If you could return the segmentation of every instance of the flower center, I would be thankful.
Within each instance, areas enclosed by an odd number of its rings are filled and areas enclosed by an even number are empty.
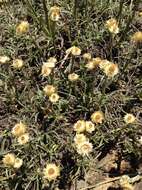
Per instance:
[[[48,174],[51,175],[53,175],[55,171],[53,170],[55,169],[51,168],[48,170]]]

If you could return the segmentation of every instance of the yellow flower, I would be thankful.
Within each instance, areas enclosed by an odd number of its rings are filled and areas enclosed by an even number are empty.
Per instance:
[[[86,127],[85,123],[86,124],[84,120],[78,120],[74,125],[73,127],[75,132],[76,131],[78,133],[84,132],[85,130],[85,125]]]
[[[12,134],[17,137],[18,137],[22,135],[26,132],[26,128],[27,128],[25,124],[23,124],[20,120],[20,123],[17,123],[12,129]]]
[[[142,16],[142,12],[139,12],[139,16]]]
[[[7,166],[13,166],[15,162],[15,155],[11,153],[6,154],[3,158],[3,160],[2,160],[4,165]]]
[[[19,158],[17,158],[16,157],[15,162],[13,167],[18,169],[19,168],[22,166],[23,162],[23,160]]]
[[[97,66],[101,63],[102,59],[99,57],[95,57],[97,58],[92,58],[92,60],[95,66]]]
[[[125,190],[133,190],[133,187],[130,183],[130,177],[126,175],[124,175],[121,177],[119,182],[121,187]]]
[[[50,68],[54,68],[55,66],[55,62],[56,64],[57,60],[55,57],[50,57],[47,61],[49,69]]]
[[[46,168],[44,168],[43,175],[44,173],[44,178],[49,180],[50,181],[54,180],[60,175],[60,171],[59,167],[52,163],[51,164],[47,164]]]
[[[93,123],[102,123],[102,122],[104,119],[104,115],[101,111],[97,111],[95,112],[91,115],[91,119]]]
[[[47,62],[44,62],[42,66],[41,75],[44,77],[49,76],[52,71],[51,67],[50,69]]]
[[[127,184],[123,186],[123,190],[134,190],[134,189],[133,185],[129,184]]]
[[[72,47],[66,50],[66,54],[70,54],[70,53],[75,56],[79,56],[81,53],[81,49],[75,46],[72,46]]]
[[[88,140],[84,134],[76,134],[75,138],[74,136],[74,141],[76,145],[77,145],[81,143],[83,143],[83,142]]]
[[[101,60],[99,64],[100,69],[105,70],[106,67],[111,64],[111,62],[107,60]]]
[[[45,95],[50,96],[54,93],[55,93],[56,89],[53,85],[46,85],[43,90],[45,94]]]
[[[43,62],[42,68],[41,75],[45,76],[43,77],[49,76],[52,71],[52,70],[55,66],[55,64],[57,61],[57,59],[53,57],[51,57],[46,61],[48,62]]]
[[[68,77],[69,81],[73,82],[74,81],[78,80],[79,79],[79,75],[75,73],[71,73],[73,74],[69,74]]]
[[[93,58],[89,61],[88,62],[85,67],[89,70],[91,70],[95,68],[100,64],[101,60],[101,58],[97,57],[95,58]]]
[[[24,134],[19,137],[18,138],[18,142],[20,145],[27,144],[25,143],[29,142],[29,135],[30,134],[26,133]]]
[[[92,143],[87,142],[89,141],[85,141],[83,142],[79,144],[78,143],[77,150],[77,151],[79,154],[84,156],[87,155],[93,151],[93,147]]]
[[[95,67],[94,62],[91,60],[89,61],[88,62],[85,66],[88,70],[93,70]]]
[[[22,21],[16,28],[16,34],[23,34],[28,32],[29,30],[29,23],[26,21]]]
[[[134,123],[136,119],[136,117],[132,114],[127,113],[124,117],[124,120],[126,124]]]
[[[142,32],[140,31],[136,32],[132,35],[132,38],[131,38],[133,42],[138,43],[138,42],[142,42]]]
[[[10,61],[10,58],[7,56],[0,56],[0,63],[4,64]]]
[[[115,34],[119,33],[119,29],[117,20],[113,18],[112,18],[108,20],[107,19],[105,26],[106,24],[106,27],[110,32]]]
[[[53,103],[56,103],[59,99],[60,98],[58,94],[57,93],[53,93],[49,96],[49,100]]]
[[[83,57],[85,60],[90,60],[92,56],[91,55],[90,53],[85,53],[84,52]]]
[[[117,64],[111,63],[109,64],[104,68],[104,72],[106,75],[107,76],[110,78],[113,77],[118,74],[119,71],[118,66]]]
[[[60,11],[61,13],[60,7],[54,6],[50,8],[49,13],[50,20],[54,21],[58,21],[60,17]]]
[[[19,68],[23,67],[24,63],[22,59],[15,59],[14,61],[13,59],[13,63],[12,66],[17,69],[21,69]]]
[[[90,121],[86,121],[86,131],[90,133],[92,133],[95,129],[95,125]]]

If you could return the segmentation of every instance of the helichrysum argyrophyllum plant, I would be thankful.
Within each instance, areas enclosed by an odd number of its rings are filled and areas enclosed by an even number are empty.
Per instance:
[[[133,189],[133,183],[128,180],[131,176],[135,176],[141,170],[140,166],[142,158],[141,146],[142,142],[142,76],[142,56],[141,52],[142,38],[140,1],[80,0],[61,0],[57,1],[37,0],[26,0],[12,1],[0,1],[0,25],[1,31],[0,36],[0,144],[1,148],[0,157],[0,190],[51,190],[92,189],[96,187],[101,189],[100,179],[104,180],[104,176],[112,177],[116,183],[117,187]]]

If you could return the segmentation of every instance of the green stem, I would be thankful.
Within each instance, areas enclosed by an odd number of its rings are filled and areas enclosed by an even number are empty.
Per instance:
[[[123,68],[123,73],[124,73],[132,59],[134,55],[137,50],[137,47],[134,46],[132,49],[130,56],[130,57],[127,61]]]
[[[43,6],[45,17],[46,24],[48,29],[49,29],[49,25],[48,16],[48,10],[46,4],[46,0],[42,0]]]
[[[118,14],[117,13],[116,19],[120,21],[121,19],[123,7],[124,4],[124,0],[121,0],[120,2]]]
[[[74,0],[74,15],[76,21],[77,19],[77,5],[78,1],[76,0]]]

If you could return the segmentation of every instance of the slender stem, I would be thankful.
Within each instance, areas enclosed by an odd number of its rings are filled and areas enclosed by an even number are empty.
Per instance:
[[[124,3],[124,0],[121,0],[120,2],[118,14],[117,14],[116,18],[120,20],[118,21],[120,21],[122,14],[123,7]]]
[[[134,55],[137,50],[137,47],[134,46],[132,49],[130,56],[130,57],[127,61],[123,68],[123,73],[124,73],[128,66]]]
[[[77,2],[78,4],[77,0],[74,0],[74,13],[75,21],[77,18]]]
[[[88,0],[86,0],[85,3],[85,16],[87,16],[88,10]]]
[[[49,27],[48,14],[48,10],[46,4],[46,0],[42,0],[43,4],[44,13],[45,15],[45,19],[47,26],[48,29]]]

